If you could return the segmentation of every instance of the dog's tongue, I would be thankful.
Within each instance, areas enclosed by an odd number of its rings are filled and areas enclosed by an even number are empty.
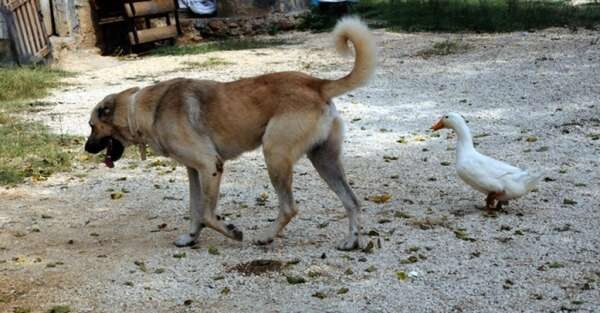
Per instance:
[[[109,139],[108,146],[107,144],[106,154],[104,162],[107,167],[110,168],[114,168],[114,163],[112,160],[111,153],[112,155],[112,139]]]

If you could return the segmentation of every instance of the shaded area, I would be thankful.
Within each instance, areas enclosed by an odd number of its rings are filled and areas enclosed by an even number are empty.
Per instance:
[[[349,7],[349,12],[370,20],[372,24],[385,27],[392,31],[451,31],[504,32],[522,30],[540,29],[554,26],[574,28],[578,27],[593,28],[598,26],[600,19],[600,4],[594,4],[579,6],[574,6],[565,1],[531,1],[509,0],[403,0],[399,1],[387,0],[365,0]],[[336,17],[316,7],[306,19],[305,28],[317,30],[329,29],[335,25]]]

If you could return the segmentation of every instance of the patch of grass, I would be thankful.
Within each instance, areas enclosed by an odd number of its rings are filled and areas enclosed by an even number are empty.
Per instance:
[[[74,146],[80,147],[82,143],[81,138],[52,134],[43,124],[20,120],[15,114],[35,111],[49,104],[44,102],[24,100],[46,96],[50,88],[60,85],[60,78],[65,77],[68,73],[43,67],[21,67],[19,68],[0,68],[0,185],[12,185],[22,182],[24,178],[31,177],[37,180],[41,180],[58,171],[66,171],[70,169],[72,160],[75,154]]]
[[[210,57],[209,59],[203,62],[197,62],[189,61],[181,62],[185,69],[198,69],[209,68],[219,66],[236,64],[234,62],[230,62],[224,59],[215,57]]]
[[[0,185],[13,184],[19,183],[26,177],[32,177],[41,180],[55,172],[70,169],[70,164],[71,156],[64,150],[69,144],[70,138],[53,135],[47,132],[48,131],[39,124],[19,122],[13,119],[13,123],[0,123]],[[5,115],[0,115],[0,119],[5,120]]]
[[[424,58],[428,58],[435,55],[438,56],[442,56],[461,53],[467,51],[470,47],[469,45],[461,41],[455,40],[444,40],[446,41],[434,43],[432,47],[428,49],[423,50],[418,53],[418,55]]]
[[[600,24],[600,5],[594,4],[582,6],[572,6],[566,1],[486,0],[363,0],[349,8],[349,13],[360,16],[379,26],[387,27],[390,31],[462,31],[503,32],[521,30],[539,29],[556,26],[595,28]],[[335,24],[335,20],[316,9],[306,19],[305,24],[306,28],[317,31],[328,30]]]
[[[57,305],[46,311],[49,313],[67,313],[71,312],[71,309],[69,305]]]
[[[166,46],[155,49],[149,52],[150,55],[159,56],[175,56],[179,55],[202,54],[217,51],[229,51],[266,48],[284,45],[288,43],[287,41],[279,39],[269,39],[263,40],[252,38],[246,38],[242,39],[234,39],[189,45],[175,46]]]
[[[70,74],[60,70],[53,69],[46,67],[0,67],[0,102],[40,98],[47,95],[49,89],[56,87],[60,84],[60,79]]]

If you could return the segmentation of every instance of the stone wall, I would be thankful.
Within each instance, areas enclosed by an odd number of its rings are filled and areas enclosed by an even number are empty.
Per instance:
[[[216,38],[233,37],[250,36],[260,34],[273,34],[280,31],[287,31],[298,28],[302,24],[304,15],[303,13],[287,14],[279,13],[275,13],[264,16],[242,17],[219,18],[199,19],[195,24],[195,28],[199,31],[201,36],[205,38]]]
[[[216,0],[217,4],[217,17],[241,17],[262,16],[274,13],[295,13],[309,9],[309,0]]]

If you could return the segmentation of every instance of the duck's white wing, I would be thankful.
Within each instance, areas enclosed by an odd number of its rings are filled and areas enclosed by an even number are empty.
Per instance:
[[[503,186],[502,181],[497,178],[496,171],[490,170],[482,160],[469,158],[461,161],[457,165],[457,172],[460,178],[466,183],[475,189],[484,193],[497,192],[503,192]]]
[[[459,175],[466,183],[479,190],[486,193],[493,192],[503,192],[505,188],[505,184],[503,180],[510,176],[524,172],[519,168],[515,167],[504,162],[497,160],[476,152],[462,158],[457,165],[457,170]]]
[[[494,173],[494,176],[498,177],[517,173],[524,172],[523,170],[519,168],[498,160],[492,158],[488,156],[478,153],[474,159],[477,159],[482,165],[480,166],[489,168],[490,171]]]

